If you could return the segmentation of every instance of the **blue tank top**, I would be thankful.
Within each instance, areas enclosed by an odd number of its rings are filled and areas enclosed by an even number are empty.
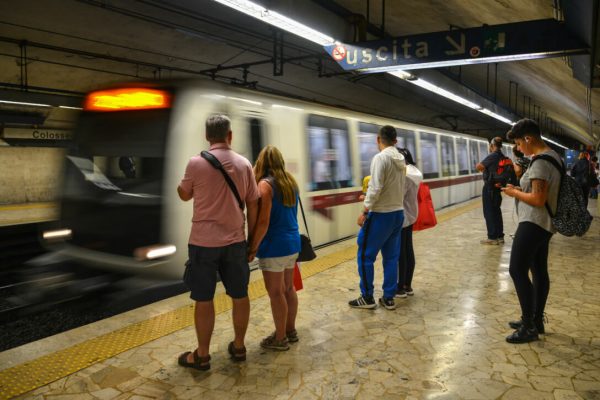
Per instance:
[[[296,194],[296,204],[292,207],[285,206],[282,201],[282,195],[275,182],[272,178],[266,178],[267,182],[272,186],[273,192],[272,205],[270,213],[270,220],[268,229],[264,238],[259,246],[257,253],[257,258],[264,258],[281,257],[299,253],[301,245],[297,218],[298,200],[298,194]]]

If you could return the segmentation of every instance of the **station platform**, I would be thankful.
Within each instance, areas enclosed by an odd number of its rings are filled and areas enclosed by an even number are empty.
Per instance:
[[[258,271],[253,272],[250,289],[251,315],[246,344],[249,359],[244,363],[230,362],[226,348],[233,335],[230,312],[231,304],[221,290],[215,300],[218,315],[211,345],[211,371],[202,372],[177,366],[177,356],[196,347],[191,299],[185,294],[33,343],[0,353],[0,398],[39,399],[369,399],[600,399],[600,262],[600,220],[596,217],[589,232],[582,238],[568,238],[556,234],[551,241],[549,262],[551,285],[547,308],[547,332],[538,342],[516,345],[504,341],[511,331],[506,322],[520,317],[518,302],[507,267],[517,219],[511,199],[505,198],[503,208],[506,242],[503,246],[482,246],[478,241],[486,236],[480,199],[439,212],[437,227],[413,235],[417,263],[413,285],[415,296],[397,300],[398,309],[357,310],[349,308],[346,302],[359,296],[355,239],[320,250],[318,259],[302,265],[304,289],[300,291],[297,327],[300,340],[284,353],[260,349],[260,340],[274,330],[268,297]],[[380,295],[382,274],[379,260],[375,275],[376,296]]]

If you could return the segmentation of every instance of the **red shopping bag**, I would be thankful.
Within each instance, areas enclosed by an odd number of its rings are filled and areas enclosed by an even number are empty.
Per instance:
[[[419,187],[417,196],[418,202],[418,214],[417,219],[413,226],[413,231],[417,231],[426,229],[434,227],[437,223],[433,204],[429,188],[427,184],[421,183]]]
[[[299,267],[298,263],[296,261],[294,268],[293,282],[295,290],[298,291],[302,289],[303,289],[303,285],[302,278]]]

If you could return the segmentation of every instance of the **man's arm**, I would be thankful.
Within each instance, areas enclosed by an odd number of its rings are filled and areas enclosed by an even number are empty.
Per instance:
[[[186,192],[180,185],[177,188],[177,192],[181,200],[186,201],[188,201],[192,199],[194,194]]]

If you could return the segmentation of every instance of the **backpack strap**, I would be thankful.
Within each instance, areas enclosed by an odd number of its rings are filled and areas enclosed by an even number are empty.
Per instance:
[[[230,188],[234,195],[238,203],[239,207],[243,212],[244,209],[244,204],[242,201],[234,182],[225,170],[222,165],[220,161],[211,153],[207,151],[202,151],[201,156],[210,163],[213,167],[221,172],[226,182]]]
[[[563,162],[559,163],[555,158],[547,154],[541,154],[532,158],[529,167],[530,168],[537,159],[545,160],[549,162],[559,171],[561,178],[559,189],[560,193],[560,186],[562,186],[562,179],[566,174],[566,170]],[[555,218],[551,210],[547,201],[546,200],[545,206],[551,218]]]

